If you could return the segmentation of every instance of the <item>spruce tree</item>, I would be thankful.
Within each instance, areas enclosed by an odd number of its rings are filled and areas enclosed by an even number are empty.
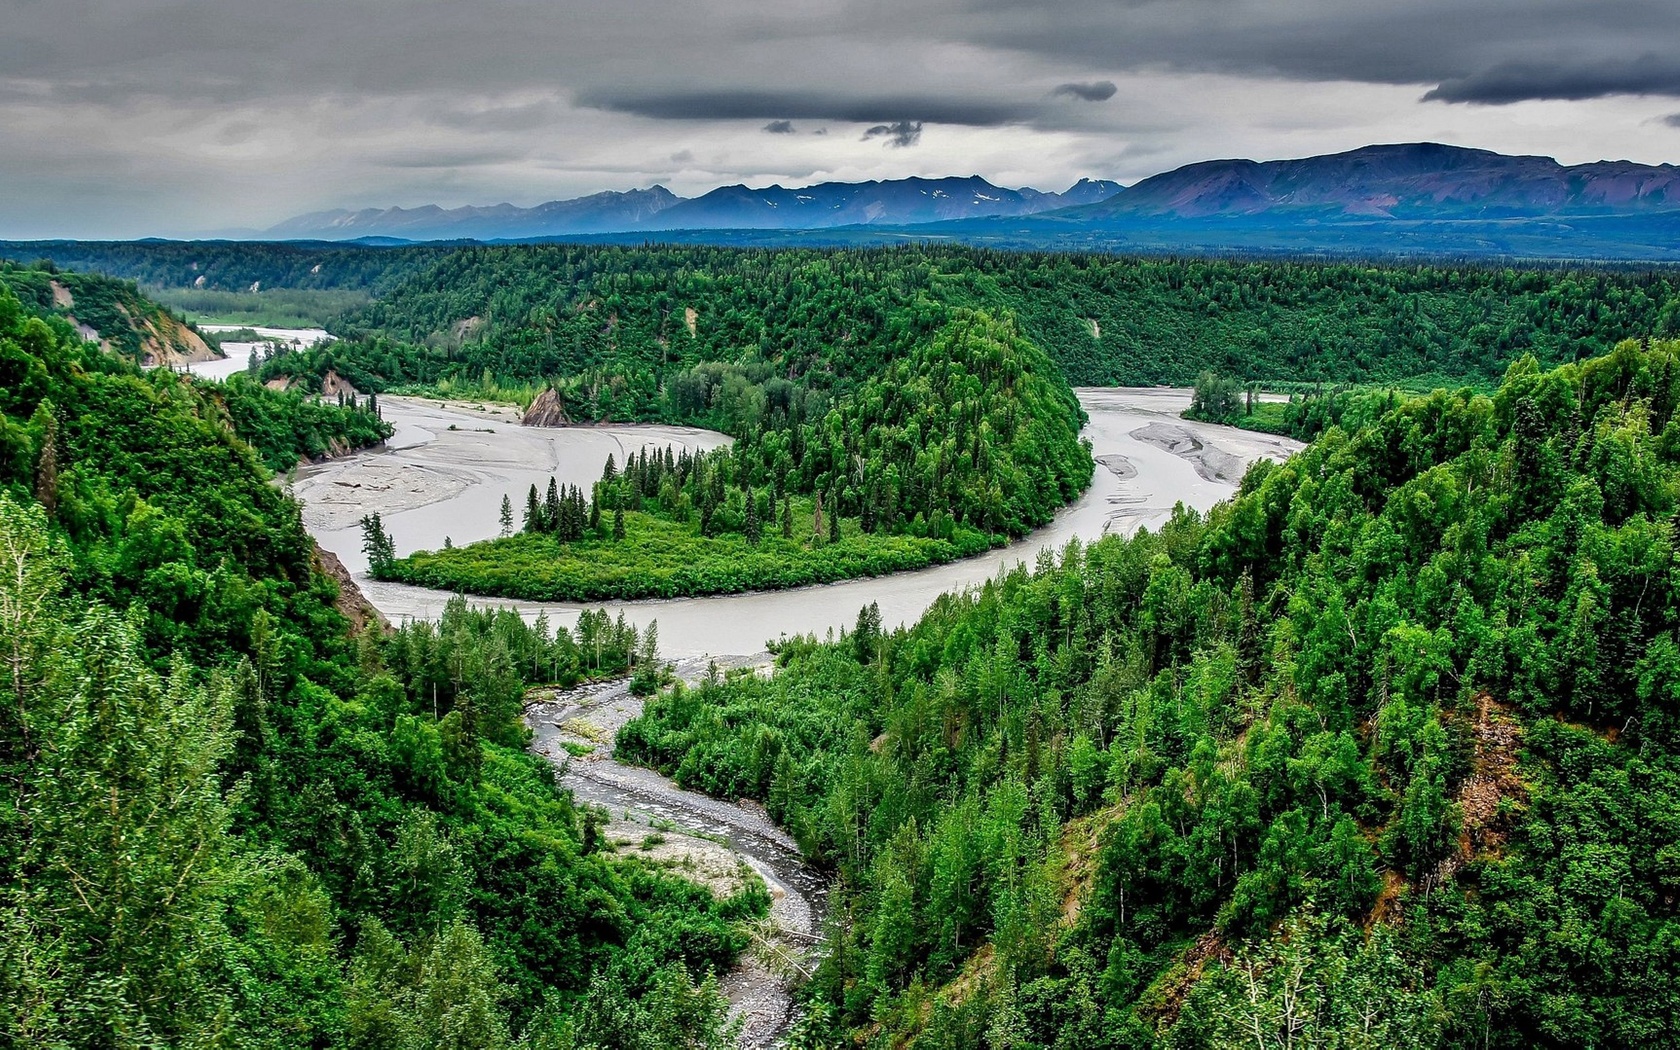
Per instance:
[[[747,539],[750,544],[757,545],[761,539],[762,531],[757,508],[757,496],[749,488],[746,492],[746,504],[744,530]]]
[[[513,529],[513,512],[510,497],[504,493],[501,503],[499,518],[499,532],[501,539],[511,536]]]
[[[555,478],[551,475],[544,504],[544,515],[545,529],[552,533],[558,531],[560,524],[560,506],[557,483]]]
[[[622,541],[625,537],[625,525],[624,512],[622,507],[615,507],[613,519],[613,531],[612,533],[614,541]]]
[[[533,483],[529,489],[523,524],[524,532],[533,533],[543,531],[541,506],[540,506],[537,487]]]

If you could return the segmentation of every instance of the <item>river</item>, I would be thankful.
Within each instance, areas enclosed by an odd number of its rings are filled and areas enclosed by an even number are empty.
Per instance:
[[[859,608],[876,601],[887,626],[914,621],[941,593],[980,584],[1006,567],[1034,560],[1040,549],[1162,523],[1178,501],[1203,511],[1232,494],[1244,465],[1260,457],[1283,459],[1300,445],[1287,439],[1179,419],[1191,396],[1187,390],[1159,388],[1088,388],[1077,391],[1090,420],[1083,433],[1100,462],[1088,491],[1044,528],[1009,546],[968,560],[920,571],[782,591],[725,596],[605,604],[640,626],[657,619],[662,651],[672,658],[755,654],[782,634],[827,632],[854,623]],[[530,484],[545,487],[549,476],[586,488],[597,478],[609,452],[619,460],[642,445],[713,448],[729,439],[711,431],[659,426],[524,428],[510,409],[390,397],[380,399],[384,415],[398,430],[385,448],[299,470],[293,491],[304,503],[305,523],[321,545],[339,555],[373,604],[393,620],[438,617],[448,593],[368,579],[357,520],[365,513],[380,512],[400,554],[439,547],[447,537],[458,545],[497,535],[501,497],[508,494],[519,517]],[[583,605],[493,600],[486,603],[515,607],[531,618],[545,611],[556,624],[572,624]]]
[[[223,379],[246,370],[250,357],[260,348],[277,341],[296,348],[308,347],[334,338],[323,329],[283,329],[241,325],[215,324],[199,324],[198,328],[201,332],[217,334],[236,331],[253,331],[262,341],[228,341],[220,344],[224,358],[189,364],[186,369],[193,374],[206,378]]]

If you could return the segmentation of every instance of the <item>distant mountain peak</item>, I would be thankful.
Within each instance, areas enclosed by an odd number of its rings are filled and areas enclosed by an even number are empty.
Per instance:
[[[1063,211],[1061,218],[1090,220],[1148,217],[1186,219],[1275,215],[1432,219],[1499,218],[1581,215],[1680,207],[1680,169],[1611,161],[1565,166],[1551,157],[1503,155],[1489,150],[1433,142],[1373,144],[1337,154],[1275,161],[1236,159],[1199,162],[1153,176],[1100,203]]]
[[[405,238],[411,240],[480,239],[533,239],[602,233],[696,229],[815,229],[857,224],[894,225],[991,216],[1021,215],[1099,200],[1120,188],[1116,182],[1081,180],[1074,195],[1047,194],[1032,188],[1011,189],[996,186],[979,175],[820,183],[792,189],[779,183],[757,188],[740,183],[724,186],[692,199],[682,199],[660,184],[628,192],[610,191],[520,209],[510,204],[444,209],[434,204],[423,207],[324,211],[295,217],[266,231],[269,237],[295,239]]]

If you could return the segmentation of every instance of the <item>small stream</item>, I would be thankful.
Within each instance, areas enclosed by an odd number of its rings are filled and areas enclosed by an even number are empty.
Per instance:
[[[607,839],[621,839],[629,828],[631,840],[653,832],[677,849],[712,853],[720,846],[748,865],[765,884],[771,895],[769,934],[720,983],[732,1003],[731,1015],[744,1019],[743,1047],[771,1047],[792,1021],[794,1005],[785,978],[762,958],[768,955],[807,973],[820,937],[828,893],[827,879],[806,865],[795,842],[755,802],[728,802],[685,789],[653,770],[620,763],[613,758],[613,738],[619,727],[641,713],[642,701],[630,693],[627,679],[558,692],[528,705],[525,719],[533,731],[532,749],[557,764],[561,785],[571,791],[578,802],[603,808],[610,816]],[[677,676],[696,683],[708,668],[703,660],[687,659],[674,666]],[[768,666],[769,653],[728,661],[731,666]],[[594,748],[586,756],[571,757],[567,745]]]

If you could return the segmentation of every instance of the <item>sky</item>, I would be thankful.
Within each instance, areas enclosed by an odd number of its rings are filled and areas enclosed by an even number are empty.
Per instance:
[[[542,0],[0,0],[0,238],[133,238],[263,229],[297,213],[330,208],[511,203],[520,205],[658,183],[686,196],[730,183],[802,185],[820,181],[979,174],[1000,185],[1062,190],[1082,176],[1132,181],[1200,159],[1305,157],[1379,142],[1434,141],[1555,157],[1568,164],[1610,158],[1661,164],[1680,159],[1680,3],[1670,0]]]

